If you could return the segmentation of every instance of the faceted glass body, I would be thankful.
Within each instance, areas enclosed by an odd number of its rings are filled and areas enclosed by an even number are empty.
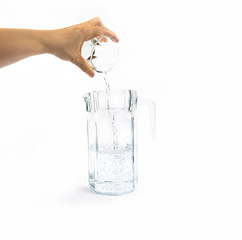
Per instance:
[[[84,99],[86,103],[86,109],[88,113],[87,126],[88,143],[89,165],[89,186],[96,192],[102,194],[117,195],[134,191],[136,185],[137,177],[136,160],[137,162],[136,125],[135,111],[137,106],[137,96],[136,91],[128,90],[123,91],[109,91],[91,92],[84,95]]]

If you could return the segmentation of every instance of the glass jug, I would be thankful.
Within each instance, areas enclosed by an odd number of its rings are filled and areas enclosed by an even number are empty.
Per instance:
[[[134,191],[137,183],[137,151],[136,128],[136,118],[135,114],[138,99],[136,91],[128,90],[124,90],[120,91],[98,91],[90,92],[84,95],[84,99],[86,104],[86,111],[88,112],[87,127],[88,143],[89,167],[89,186],[96,192],[102,194],[117,195]],[[151,101],[144,100],[141,104],[145,104],[150,107],[151,125],[154,133],[155,123],[155,104]]]

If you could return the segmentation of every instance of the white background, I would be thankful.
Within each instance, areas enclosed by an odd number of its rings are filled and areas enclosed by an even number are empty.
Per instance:
[[[104,81],[98,77],[91,79],[75,66],[49,55],[42,55],[29,58],[7,67],[0,69],[0,239],[50,240],[55,239],[163,239],[167,240],[174,239],[242,239],[242,175],[242,154],[241,150],[242,138],[242,75],[241,71],[242,57],[242,36],[241,32],[242,16],[242,7],[239,1],[217,1],[213,0],[193,1],[157,1],[151,0],[147,1],[47,0],[36,1],[24,0],[0,0],[0,27],[43,29],[53,29],[65,27],[85,21],[99,15],[106,26],[116,32],[120,39],[120,53],[118,63],[110,75],[111,89],[136,89],[140,97],[149,97],[156,101],[157,109],[157,141],[152,143],[149,139],[149,120],[147,110],[142,106],[137,112],[138,119],[139,163],[139,184],[137,190],[133,193],[115,197],[98,195],[89,190],[87,180],[87,147],[85,106],[81,95],[89,91],[104,89]]]

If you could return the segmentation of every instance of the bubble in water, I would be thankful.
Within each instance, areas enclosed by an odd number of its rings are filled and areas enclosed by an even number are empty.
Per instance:
[[[97,150],[95,145],[90,146],[89,151],[95,152],[97,159],[96,164],[96,168],[95,172],[89,172],[89,178],[90,186],[96,191],[100,193],[113,195],[125,193],[129,192],[134,190],[135,184],[134,161],[133,162],[134,157],[134,153],[132,145],[128,144],[126,146],[122,147],[115,151],[113,150],[112,146],[108,145],[100,145]]]

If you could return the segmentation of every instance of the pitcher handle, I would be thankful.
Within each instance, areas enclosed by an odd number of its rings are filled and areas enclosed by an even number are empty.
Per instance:
[[[154,141],[156,137],[156,106],[155,102],[151,99],[145,98],[138,98],[138,105],[141,105],[148,106],[149,110],[150,123],[151,139]]]

